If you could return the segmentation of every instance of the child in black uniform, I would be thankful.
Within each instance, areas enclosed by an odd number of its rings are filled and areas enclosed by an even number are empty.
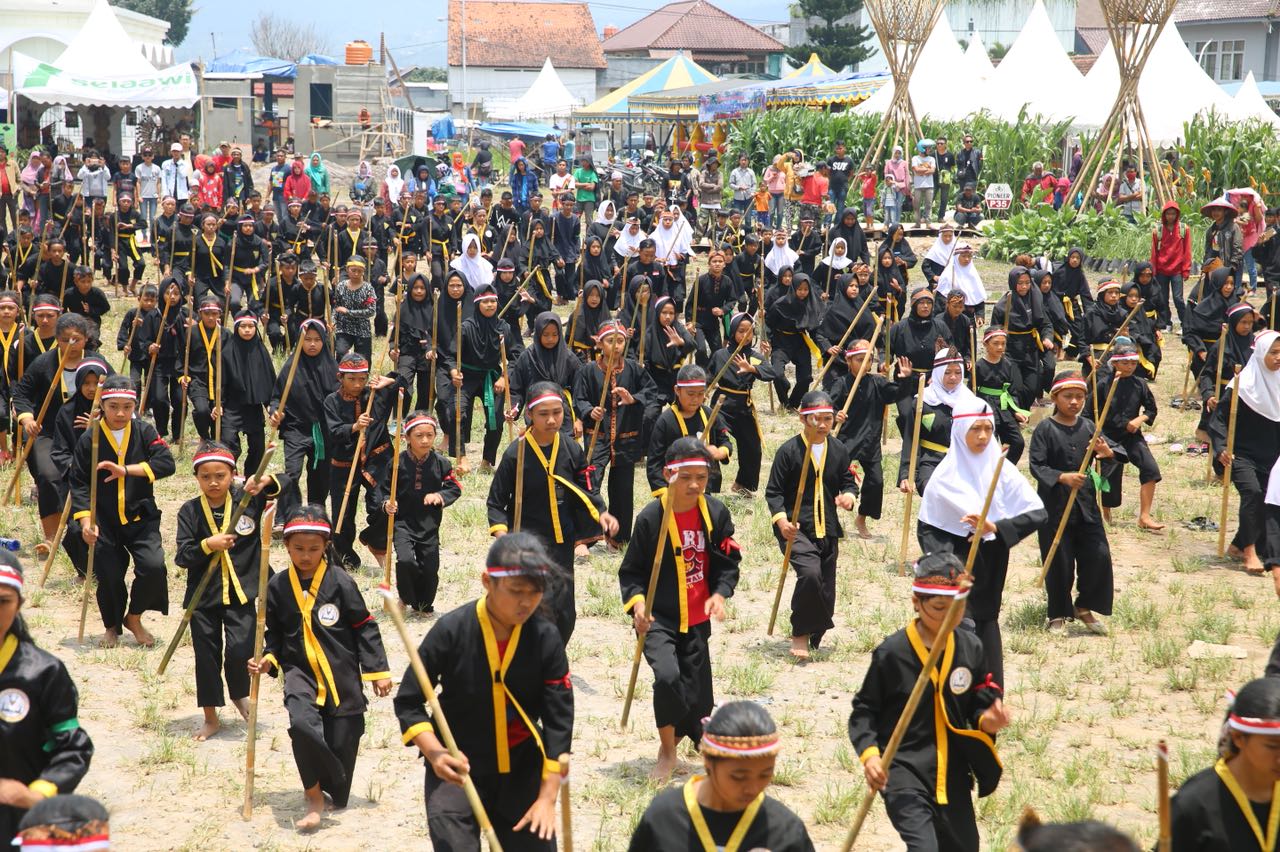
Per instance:
[[[450,376],[456,393],[461,393],[462,417],[460,431],[461,445],[453,448],[454,458],[465,458],[465,445],[469,439],[475,401],[480,400],[485,421],[481,470],[491,470],[496,458],[497,448],[502,436],[502,414],[501,401],[505,380],[501,368],[503,345],[509,362],[519,356],[521,348],[519,336],[505,320],[498,317],[498,296],[491,284],[476,289],[474,314],[462,322],[462,365],[452,365]],[[465,474],[468,466],[460,465],[459,474]]]
[[[753,317],[747,313],[736,313],[729,323],[730,332],[723,347],[713,352],[708,370],[713,375],[721,375],[719,383],[713,390],[712,407],[724,396],[720,416],[737,446],[738,472],[729,490],[739,496],[752,497],[759,485],[763,438],[752,396],[752,389],[757,381],[772,381],[774,374],[772,366],[767,359],[767,344],[764,352],[757,352],[751,345],[755,330]],[[733,366],[723,369],[731,357],[735,360]]]
[[[1018,400],[1025,397],[1022,372],[1018,364],[1006,357],[1007,332],[999,326],[992,325],[983,334],[983,357],[974,361],[978,397],[989,404],[995,414],[996,434],[1001,444],[1008,448],[1006,459],[1016,465],[1025,450],[1025,442],[1020,427],[1029,420],[1029,411],[1019,406]]]
[[[147,284],[140,287],[137,307],[126,312],[117,334],[117,350],[123,352],[129,367],[129,375],[140,387],[144,381],[144,373],[150,362],[149,346],[157,339],[160,323],[160,311],[156,308],[160,291],[154,284]]]
[[[1138,524],[1142,530],[1160,531],[1166,526],[1152,519],[1151,512],[1156,485],[1162,480],[1160,469],[1143,435],[1142,427],[1152,425],[1157,415],[1156,401],[1147,380],[1136,373],[1140,357],[1135,347],[1128,343],[1116,343],[1108,359],[1111,370],[1099,370],[1094,391],[1096,409],[1100,414],[1113,382],[1118,382],[1103,427],[1103,434],[1109,442],[1123,448],[1126,461],[1138,468],[1140,479],[1140,501]],[[1104,521],[1111,523],[1110,510],[1121,505],[1124,464],[1117,464],[1108,478],[1108,487],[1103,490],[1101,503]]]
[[[702,724],[714,706],[713,687],[709,645],[712,618],[724,620],[725,604],[736,588],[741,557],[729,511],[720,501],[705,496],[713,463],[709,449],[696,437],[677,438],[665,448],[662,472],[664,493],[641,510],[636,521],[634,543],[628,548],[618,571],[624,609],[630,612],[636,633],[644,638],[646,658],[654,672],[654,714],[660,742],[659,754],[651,778],[664,781],[676,769],[678,740],[686,736],[696,745],[702,737]],[[645,600],[655,553],[660,546],[663,554],[650,613]],[[667,500],[672,501],[669,529],[660,529]]]
[[[326,344],[326,328],[322,321],[313,319],[302,322],[299,331],[302,335],[296,373],[287,399],[281,399],[291,368],[292,358],[284,362],[277,376],[269,405],[270,421],[284,442],[284,462],[289,484],[280,500],[280,511],[287,516],[301,504],[301,478],[303,470],[307,470],[307,503],[322,503],[329,494],[330,483],[328,458],[324,450],[324,399],[337,388],[337,366]]]
[[[209,441],[215,437],[214,408],[220,406],[217,377],[225,364],[230,333],[222,323],[222,300],[210,293],[201,299],[198,308],[198,320],[188,335],[184,360],[186,370],[179,382],[187,386],[186,398],[192,412],[192,419],[201,438]],[[227,391],[224,380],[223,396]]]
[[[246,449],[244,467],[246,472],[255,471],[265,451],[265,406],[269,402],[274,378],[274,366],[266,345],[259,336],[259,318],[248,309],[242,309],[235,317],[232,334],[224,341],[223,363],[227,366],[223,390],[224,402],[216,408],[222,420],[222,440],[237,459],[240,454],[240,434],[245,435]]]
[[[984,666],[982,642],[969,631],[952,631],[937,670],[933,673],[891,766],[883,766],[880,755],[899,719],[958,589],[963,563],[952,553],[924,555],[916,565],[911,598],[916,617],[875,649],[861,688],[855,696],[848,726],[849,738],[862,762],[868,788],[881,792],[891,822],[908,849],[947,852],[978,852],[979,836],[970,792],[976,777],[979,797],[988,796],[997,787],[1002,772],[993,737],[1010,723],[1009,715],[1001,700],[1002,690]]]
[[[161,512],[153,496],[153,482],[173,474],[177,467],[168,447],[148,422],[134,419],[138,392],[129,377],[117,375],[105,378],[100,398],[102,417],[97,428],[102,430],[97,471],[90,470],[92,433],[86,429],[76,448],[70,473],[73,519],[82,522],[82,538],[88,546],[96,548],[97,600],[105,631],[103,646],[112,648],[118,641],[121,626],[130,630],[141,646],[150,647],[156,641],[142,623],[141,615],[149,609],[168,614],[168,591],[164,552],[160,532]],[[98,476],[96,525],[88,526],[90,479]],[[132,588],[126,591],[125,576],[130,556],[135,564]]]
[[[765,495],[780,550],[784,551],[791,540],[791,566],[797,577],[792,599],[792,656],[807,660],[811,648],[818,648],[825,632],[833,627],[836,598],[836,572],[840,539],[844,535],[835,509],[853,510],[858,487],[847,449],[839,441],[827,440],[835,424],[831,398],[823,391],[810,391],[802,397],[799,415],[803,431],[782,444],[775,455]],[[800,484],[802,466],[813,468],[805,478],[799,516],[794,524],[790,516]]]
[[[331,526],[322,508],[311,504],[294,510],[284,524],[284,542],[291,564],[269,580],[264,657],[247,663],[250,674],[284,674],[283,689],[293,753],[304,788],[307,814],[294,824],[301,831],[318,829],[328,801],[336,808],[347,807],[367,706],[362,683],[371,681],[378,697],[390,694],[392,684],[379,629],[353,579],[332,565]]]
[[[443,509],[457,501],[463,492],[448,458],[434,449],[438,428],[436,420],[424,411],[415,411],[407,415],[403,428],[407,447],[401,452],[397,494],[391,495],[389,476],[375,485],[373,499],[382,505],[387,514],[395,516],[394,542],[397,590],[405,608],[424,614],[432,614],[439,580],[439,535]]]
[[[430,838],[434,849],[480,850],[479,828],[462,789],[463,774],[469,774],[503,849],[509,852],[554,852],[555,805],[562,777],[558,758],[571,752],[574,703],[567,657],[555,627],[539,608],[555,565],[535,535],[515,533],[499,538],[491,545],[481,580],[485,594],[439,618],[417,649],[433,686],[440,685],[439,702],[462,756],[455,759],[441,743],[417,678],[407,672],[395,697],[395,708],[405,745],[414,745],[426,761],[425,801]]]
[[[213,557],[220,561],[191,619],[191,638],[195,661],[196,699],[204,714],[204,722],[194,736],[197,741],[205,741],[221,728],[217,709],[224,705],[223,675],[233,704],[243,717],[248,718],[249,678],[245,667],[252,655],[261,550],[259,527],[267,502],[280,492],[280,477],[266,476],[253,480],[251,469],[242,490],[233,484],[236,468],[235,455],[224,444],[210,442],[200,445],[191,462],[201,496],[185,502],[178,510],[175,564],[188,570],[183,605],[188,606]],[[244,513],[232,529],[229,525],[236,506],[245,492],[252,496]]]
[[[711,427],[711,433],[707,434],[710,413],[704,404],[708,380],[706,372],[698,365],[688,364],[678,370],[675,385],[675,399],[672,404],[663,408],[651,429],[646,466],[649,487],[655,493],[665,486],[666,479],[663,468],[666,451],[677,438],[692,436],[702,440],[712,457],[708,493],[719,493],[721,484],[721,465],[729,461],[733,449],[725,422],[719,418]]]

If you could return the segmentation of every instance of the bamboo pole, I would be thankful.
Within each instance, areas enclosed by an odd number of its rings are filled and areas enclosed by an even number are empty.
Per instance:
[[[669,487],[658,497],[663,507],[662,518],[657,537],[645,599],[645,617],[653,622],[652,607],[664,554],[669,544],[668,528],[673,515],[674,495]],[[635,691],[639,667],[643,654],[643,649],[646,634],[637,634],[627,690],[622,713],[620,726],[624,731],[627,726]],[[666,481],[673,482],[674,476]]]
[[[1222,378],[1224,358],[1228,328],[1227,324],[1223,322],[1217,345],[1217,352],[1214,387],[1212,396],[1215,400],[1219,398],[1222,387]],[[1206,454],[1207,466],[1205,477],[1206,481],[1210,482],[1214,481],[1213,458],[1212,454]],[[1224,487],[1227,480],[1224,479]]]
[[[871,302],[870,298],[866,298],[836,345],[838,351],[829,355],[826,361],[815,376],[810,387],[811,392],[819,387],[822,379],[837,358],[842,357],[844,344]]]
[[[922,397],[925,387],[925,374],[921,374],[918,381],[913,428],[912,447],[909,464],[907,481],[910,489],[905,493],[904,510],[899,552],[899,574],[906,575],[906,555],[909,542],[910,527],[920,442],[920,435],[924,402]]]
[[[1163,739],[1158,741],[1156,753],[1158,834],[1157,852],[1171,852],[1172,844],[1171,815],[1168,771],[1169,765],[1169,756],[1167,742]]]
[[[795,535],[799,535],[798,520],[808,476],[809,469],[813,464],[811,453],[811,444],[804,436],[802,431],[800,436],[804,444],[804,449],[796,494],[794,499],[789,522],[795,528]],[[791,557],[794,541],[794,536],[785,544],[783,556],[767,631],[767,635],[772,636],[774,629]]]
[[[465,445],[462,439],[462,389],[460,380],[459,386],[454,387],[455,405],[455,417],[454,456],[458,458],[457,473],[461,476],[466,474],[469,470],[469,466],[466,462]],[[462,305],[460,300],[456,307],[456,314],[457,370],[461,379],[463,367],[462,355],[463,347],[463,339],[461,326],[462,320]]]
[[[525,430],[521,429],[518,438],[515,485],[513,498],[514,514],[511,532],[520,532],[522,525],[523,495],[524,488],[525,448],[527,440]]]
[[[259,518],[261,547],[256,605],[256,615],[253,660],[259,660],[263,655],[267,604],[266,599],[269,574],[270,549],[276,504],[271,504]],[[246,820],[251,819],[255,776],[258,705],[261,673],[251,675],[246,741],[246,766],[245,787],[242,816]]]
[[[561,779],[560,803],[561,809],[561,835],[560,839],[564,852],[573,852],[572,810],[570,788],[569,769],[570,753],[564,753],[559,756],[558,761],[560,767]],[[1168,852],[1168,850],[1161,850],[1161,852]]]
[[[397,500],[398,481],[403,435],[403,411],[405,395],[405,391],[402,387],[398,392],[396,429],[390,486],[390,498],[393,502]],[[384,560],[384,584],[390,588],[395,549],[394,544],[394,531],[395,513],[388,513],[387,524],[386,550]]]
[[[54,537],[50,541],[49,551],[43,563],[41,576],[38,587],[43,589],[47,580],[65,531],[70,514],[71,500],[70,494],[68,492]]]
[[[89,472],[89,488],[87,529],[97,531],[98,466],[100,458],[100,443],[101,395],[104,382],[99,381],[91,408],[87,427],[90,431],[91,450]],[[83,644],[90,594],[91,590],[94,585],[94,564],[98,544],[96,540],[88,549],[86,573],[82,587],[82,597],[77,642]],[[61,382],[60,374],[55,380]]]
[[[1241,368],[1237,365],[1235,369],[1234,388],[1230,411],[1226,450],[1227,459],[1223,466],[1222,492],[1217,547],[1218,557],[1222,558],[1225,554],[1226,546],[1226,528],[1233,458],[1234,443],[1237,423],[1237,417],[1239,401],[1239,376]]]
[[[853,399],[870,364],[874,357],[875,343],[879,335],[884,318],[877,316],[875,325],[868,352],[859,368],[852,386],[841,409],[840,413],[846,415]]]

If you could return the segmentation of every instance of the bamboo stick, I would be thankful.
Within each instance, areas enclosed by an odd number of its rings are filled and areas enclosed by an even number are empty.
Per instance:
[[[97,531],[97,514],[98,466],[100,458],[101,416],[101,395],[104,382],[100,381],[97,387],[90,411],[88,427],[91,437],[91,450],[89,472],[89,489],[87,529]],[[91,590],[94,585],[94,568],[97,546],[97,539],[88,549],[86,573],[82,587],[82,598],[77,640],[78,644],[83,644],[90,594]],[[60,374],[55,380],[61,382]]]
[[[256,604],[256,615],[253,659],[258,660],[263,656],[267,603],[266,599],[269,574],[270,548],[276,505],[272,504],[262,514],[259,521],[261,540],[261,550],[259,564],[259,575]],[[246,773],[242,817],[246,820],[251,819],[255,776],[258,705],[261,673],[253,673],[251,677],[246,742]]]
[[[909,489],[905,494],[903,519],[899,552],[899,574],[906,575],[906,556],[909,540],[911,518],[919,451],[923,409],[924,405],[923,394],[925,387],[925,374],[921,374],[918,381],[913,429],[912,446],[907,479]]]
[[[804,443],[804,449],[796,494],[794,499],[789,522],[795,528],[795,535],[799,535],[798,521],[809,470],[813,463],[811,455],[811,444],[801,432],[801,437]],[[791,557],[794,541],[794,536],[785,544],[783,556],[767,631],[767,635],[772,636],[774,629]]]
[[[1226,460],[1223,466],[1222,493],[1220,509],[1220,517],[1217,548],[1218,557],[1222,558],[1225,554],[1226,546],[1226,528],[1233,458],[1233,453],[1240,393],[1239,388],[1239,377],[1241,369],[1237,364],[1235,368],[1234,388],[1229,417],[1229,422],[1226,449]]]

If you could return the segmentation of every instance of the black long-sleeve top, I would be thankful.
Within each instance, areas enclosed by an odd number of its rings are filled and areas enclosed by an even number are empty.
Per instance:
[[[775,455],[765,492],[766,502],[774,524],[780,517],[790,520],[796,493],[798,489],[802,464],[811,468],[805,480],[798,521],[801,530],[812,540],[818,540],[815,509],[820,506],[825,528],[825,538],[842,538],[844,534],[834,500],[838,494],[858,494],[857,480],[847,449],[839,440],[827,440],[820,464],[815,466],[812,454],[806,454],[804,435],[796,435],[782,444]]]
[[[326,303],[325,286],[317,282],[309,291],[299,279],[296,284],[287,292],[285,297],[289,309],[295,321],[300,322],[306,319],[314,318],[324,320]]]
[[[99,461],[113,461],[123,466],[140,463],[146,472],[145,476],[123,476],[111,482],[106,481],[110,473],[105,470],[95,471],[98,478],[97,524],[118,529],[129,524],[160,517],[160,510],[154,498],[153,482],[172,475],[176,470],[176,462],[168,447],[149,422],[135,419],[126,425],[119,444],[104,420],[100,421]],[[86,430],[77,443],[70,474],[73,519],[88,518],[92,452],[92,431]]]
[[[873,462],[881,457],[881,436],[883,428],[885,407],[910,395],[911,381],[892,381],[868,368],[849,407],[846,421],[838,427],[837,436],[848,452],[851,459],[867,463]],[[839,378],[831,390],[833,405],[838,412],[843,408],[856,377],[851,373]]]
[[[738,299],[738,293],[728,268],[716,279],[709,272],[701,274],[685,298],[685,319],[691,319],[695,302],[697,306],[697,322],[701,324],[713,324],[721,320],[712,314],[714,308],[721,308],[725,315],[731,314]]]
[[[110,303],[101,289],[91,285],[87,292],[82,292],[75,286],[67,288],[62,304],[64,311],[81,315],[100,325],[102,317],[111,311]]]
[[[323,402],[326,452],[332,463],[336,462],[345,467],[352,463],[360,434],[352,429],[358,418],[368,405],[370,393],[376,394],[370,415],[372,421],[366,429],[365,443],[362,452],[366,457],[378,448],[386,446],[391,440],[387,423],[389,417],[395,409],[399,389],[403,386],[397,373],[388,374],[395,382],[376,391],[366,387],[355,400],[344,399],[339,391],[331,392]]]
[[[149,345],[156,342],[160,329],[161,312],[157,307],[141,313],[142,324],[138,326],[130,340],[130,335],[135,317],[139,315],[140,308],[133,308],[126,312],[117,334],[117,350],[123,352],[126,345],[131,348],[127,359],[132,363],[142,365],[150,362]]]
[[[647,408],[657,406],[657,388],[650,374],[630,359],[624,359],[622,366],[611,380],[612,386],[626,388],[636,401],[628,405],[618,405],[612,392],[604,396],[604,418],[599,422],[590,418],[590,411],[599,405],[606,378],[606,368],[599,362],[584,365],[578,372],[574,388],[574,405],[583,424],[585,443],[590,441],[589,436],[597,422],[600,426],[594,457],[588,460],[592,465],[603,459],[631,463],[637,462],[647,449],[642,432]]]
[[[921,413],[920,445],[917,455],[916,480],[914,484],[918,494],[923,494],[933,470],[941,461],[950,445],[952,414],[951,406],[943,404],[936,406],[927,403],[918,395],[908,410],[904,412],[905,422],[909,431],[903,437],[899,461],[899,482],[907,477],[914,443],[913,437],[916,406],[923,406]]]
[[[14,412],[20,417],[24,414],[37,415],[51,385],[57,383],[61,386],[51,394],[43,423],[49,424],[53,423],[58,411],[74,391],[68,391],[59,372],[61,352],[54,346],[34,358],[29,357],[32,353],[28,350],[24,374],[13,388],[12,402]],[[96,356],[97,352],[86,351],[83,357]],[[108,361],[108,375],[113,374],[114,370]]]
[[[1073,426],[1066,426],[1049,417],[1041,421],[1033,432],[1029,448],[1029,468],[1047,512],[1049,521],[1055,528],[1060,519],[1071,489],[1057,480],[1062,473],[1077,473],[1091,441],[1095,426],[1092,421],[1079,416]],[[1092,477],[1087,476],[1072,507],[1070,523],[1101,524],[1101,517]],[[1103,476],[1115,464],[1115,460],[1100,460]],[[1123,452],[1112,445],[1112,449],[1119,455]]]
[[[495,469],[486,503],[490,533],[508,531],[514,523],[516,501],[522,504],[521,530],[538,533],[550,544],[561,544],[598,535],[600,515],[606,508],[581,447],[574,440],[566,440],[559,432],[548,445],[536,445],[532,432],[527,432],[523,442],[517,441],[508,445]],[[515,486],[519,452],[523,446],[524,454],[523,491],[517,495]]]
[[[663,475],[666,450],[675,441],[682,437],[694,436],[715,447],[729,449],[732,455],[733,445],[724,419],[719,417],[712,426],[710,435],[705,434],[710,414],[709,409],[703,404],[692,417],[685,417],[679,411],[676,403],[663,407],[652,427],[646,461],[646,470],[649,487],[655,491],[666,487],[667,483]],[[714,494],[719,492],[722,481],[722,462],[715,460],[711,463],[706,493]]]
[[[1237,408],[1237,420],[1233,454],[1250,460],[1261,471],[1270,472],[1280,454],[1280,424],[1267,418],[1255,411],[1242,399]],[[1208,419],[1207,429],[1215,457],[1225,450],[1228,436],[1230,411],[1235,388],[1227,386],[1220,395],[1218,403]]]
[[[524,719],[544,757],[543,775],[559,771],[558,756],[572,750],[574,702],[567,658],[555,625],[539,613],[514,629],[503,651],[499,650],[483,597],[441,616],[417,649],[432,685],[439,687],[439,704],[461,752],[468,758],[472,776],[493,776],[510,772],[510,748],[506,720]],[[434,720],[416,677],[410,672],[405,675],[393,702],[405,745],[411,745],[420,732],[434,732]]]
[[[1103,434],[1112,441],[1121,442],[1133,436],[1126,429],[1127,423],[1143,413],[1148,417],[1144,427],[1149,428],[1155,423],[1158,411],[1154,395],[1146,379],[1135,374],[1128,377],[1120,378],[1103,424]],[[1100,372],[1096,381],[1096,403],[1099,414],[1104,405],[1112,383],[1115,379],[1114,374]],[[1141,429],[1136,435],[1141,438]]]
[[[931,371],[937,349],[936,342],[940,337],[945,338],[931,316],[927,318],[911,317],[894,323],[889,332],[891,348],[891,352],[894,357],[907,357],[911,362],[913,369],[917,374]]]
[[[419,461],[407,448],[401,452],[395,499],[397,506],[394,525],[408,530],[411,538],[418,541],[426,539],[439,529],[442,522],[443,508],[454,504],[462,495],[462,488],[454,473],[450,459],[432,449]],[[375,483],[373,500],[378,506],[392,499],[389,474]],[[424,505],[425,496],[439,493],[442,497],[444,506]]]

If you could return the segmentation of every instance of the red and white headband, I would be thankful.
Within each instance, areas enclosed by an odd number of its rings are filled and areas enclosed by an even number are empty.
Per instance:
[[[1077,376],[1071,376],[1056,381],[1051,387],[1050,394],[1052,395],[1069,388],[1076,388],[1082,390],[1087,390],[1087,384],[1083,379]]]
[[[545,569],[516,566],[486,566],[486,572],[489,577],[494,578],[503,578],[517,576],[544,575],[547,573]]]
[[[708,463],[706,459],[699,457],[688,457],[690,458],[679,459],[666,463],[665,468],[671,470],[676,470],[691,467],[709,467]]]
[[[993,419],[994,417],[993,413],[988,409],[983,409],[985,410],[964,413],[953,415],[953,420],[959,420],[969,418],[984,418]]]
[[[705,379],[687,379],[685,380],[678,380],[675,384],[675,388],[702,389],[706,389],[707,383]]]
[[[542,404],[557,401],[563,402],[563,399],[559,393],[547,392],[539,395],[535,397],[528,402],[526,407],[531,410]]]
[[[23,591],[23,576],[18,570],[6,565],[0,565],[0,586],[8,586],[15,589],[21,595]]]
[[[305,334],[305,331],[310,327],[314,327],[317,331],[323,335],[327,330],[323,322],[316,318],[310,318],[300,323],[300,331]]]
[[[1113,281],[1109,281],[1100,285],[1098,289],[1099,294],[1111,289],[1119,290],[1120,286],[1119,282]]]
[[[935,358],[933,365],[935,369],[939,367],[943,367],[950,364],[963,364],[964,362],[963,358],[959,357],[945,357]]]
[[[967,598],[969,589],[962,589],[958,586],[932,584],[921,581],[915,581],[912,585],[912,590],[914,594],[925,596],[937,596],[954,597],[962,599]]]
[[[64,311],[61,307],[54,305],[44,304],[34,305],[32,311],[35,313],[47,313],[60,314]]]
[[[439,428],[438,421],[433,417],[429,415],[423,415],[409,419],[403,426],[403,434],[407,435],[416,427],[429,424],[438,432]]]
[[[610,321],[599,328],[594,336],[597,341],[601,340],[610,335],[626,335],[627,331],[621,324],[615,321]]]
[[[1231,729],[1244,733],[1276,736],[1280,734],[1280,720],[1249,717],[1243,717],[1231,712],[1228,717],[1227,724]]]
[[[115,388],[104,390],[101,394],[101,400],[116,399],[126,399],[136,401],[138,395],[136,391],[128,388]]]
[[[700,752],[712,756],[742,759],[776,754],[780,749],[780,738],[776,733],[757,737],[721,737],[703,732],[699,747]]]
[[[802,417],[816,414],[835,413],[831,404],[818,404],[813,406],[799,409],[799,413]]]
[[[1133,353],[1121,354],[1115,354],[1110,357],[1110,361],[1115,362],[1133,361],[1135,362],[1140,360],[1138,353],[1134,352]]]
[[[193,472],[199,469],[202,464],[213,462],[219,462],[229,465],[234,472],[236,465],[236,459],[229,451],[223,450],[213,450],[203,453],[199,453],[194,456],[192,462]]]
[[[473,302],[478,303],[489,300],[498,301],[498,296],[494,292],[485,292],[474,297]]]
[[[367,360],[361,359],[362,360],[349,362],[339,365],[338,370],[339,374],[356,374],[369,372],[370,366]]]
[[[332,527],[328,522],[317,519],[298,519],[285,524],[283,532],[284,539],[295,533],[315,533],[330,537],[332,533]]]
[[[857,357],[865,354],[870,351],[870,345],[865,345],[845,350],[844,355],[846,358],[851,357]]]
[[[992,338],[1000,336],[1007,336],[1007,332],[1002,328],[997,326],[998,327],[990,328],[983,334],[983,341],[984,343]]]
[[[5,295],[0,297],[0,302],[8,302],[12,304],[16,307],[20,307],[18,300],[15,296]]]
[[[234,319],[233,326],[238,326],[241,324],[246,323],[256,325],[258,321],[256,317],[250,315],[246,316],[241,316]]]
[[[1252,312],[1253,310],[1252,306],[1246,302],[1242,302],[1233,306],[1226,311],[1226,316],[1230,317],[1240,313]]]

